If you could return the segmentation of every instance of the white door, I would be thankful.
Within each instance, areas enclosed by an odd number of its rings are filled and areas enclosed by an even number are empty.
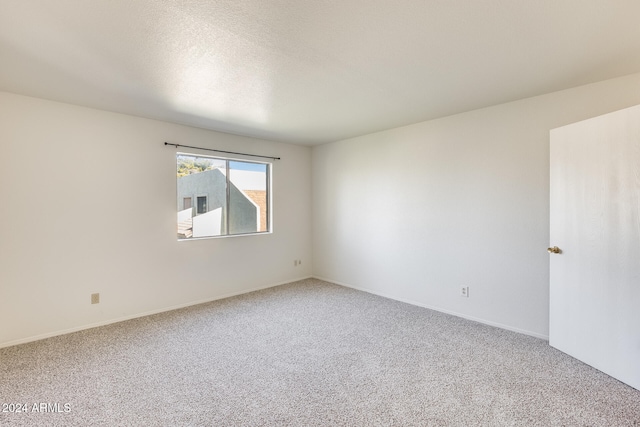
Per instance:
[[[550,253],[550,345],[606,373],[635,388],[640,390],[640,105],[552,130],[551,135],[550,176],[551,190],[550,245],[559,247],[560,253]]]

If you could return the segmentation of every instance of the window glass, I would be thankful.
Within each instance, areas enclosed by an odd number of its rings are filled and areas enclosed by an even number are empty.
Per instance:
[[[268,203],[267,192],[267,165],[265,164],[229,161],[230,191],[229,206],[230,222],[229,226],[231,233],[267,232]]]
[[[270,164],[193,155],[178,153],[177,158],[177,186],[178,216],[177,221],[178,239],[184,239],[269,232],[270,217],[269,196],[270,187],[269,174]]]

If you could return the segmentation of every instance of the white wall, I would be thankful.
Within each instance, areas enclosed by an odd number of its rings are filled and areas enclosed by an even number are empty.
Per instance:
[[[311,148],[252,139],[0,92],[0,295],[0,347],[168,308],[216,298],[291,281],[311,275],[310,180]],[[273,234],[178,242],[176,236],[176,205],[175,148],[163,146],[163,141],[283,157],[273,166]],[[90,305],[90,293],[100,292],[101,304]],[[293,267],[293,259],[307,260],[301,266]]]
[[[315,275],[342,284],[541,337],[548,337],[549,261],[546,249],[549,243],[549,132],[552,128],[640,103],[640,73],[595,84],[315,147],[313,151],[313,247]],[[470,286],[470,298],[459,297],[460,286]]]
[[[549,129],[640,103],[640,78],[639,74],[312,148],[258,140],[0,92],[0,343],[0,347],[108,322],[287,282],[313,274],[336,282],[543,337],[548,336],[548,299]],[[164,141],[283,157],[273,165],[274,234],[178,242],[175,233],[175,149],[163,146]],[[470,299],[457,296],[459,285],[470,285]],[[101,304],[90,305],[90,293],[101,292]],[[307,261],[294,268],[293,259]]]

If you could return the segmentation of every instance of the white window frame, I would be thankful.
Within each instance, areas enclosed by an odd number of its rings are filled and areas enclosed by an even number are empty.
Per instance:
[[[181,157],[189,157],[201,159],[210,159],[216,161],[223,161],[225,165],[224,173],[226,180],[225,202],[222,208],[222,216],[223,220],[220,227],[221,234],[208,236],[196,237],[180,237],[178,234],[178,241],[184,241],[217,238],[222,238],[268,234],[272,234],[272,162],[267,162],[234,158],[216,156],[212,156],[186,152],[178,152],[176,155],[176,165]],[[266,202],[264,208],[266,212],[266,230],[259,231],[261,221],[260,220],[259,209],[258,211],[256,227],[257,231],[230,233],[230,228],[231,219],[229,213],[229,209],[232,198],[231,191],[232,185],[244,194],[244,191],[231,182],[231,177],[232,171],[238,169],[231,169],[229,164],[235,162],[260,165],[265,165],[265,196]],[[179,202],[178,211],[182,209],[182,200],[186,197],[192,197],[192,218],[198,217],[198,197],[207,197],[207,212],[211,211],[210,203],[211,197],[211,191],[207,191],[207,193],[197,192],[177,194]],[[245,195],[252,204],[257,205],[257,203],[249,197]],[[180,184],[176,181],[177,192],[180,192]],[[180,176],[175,178],[179,180]]]

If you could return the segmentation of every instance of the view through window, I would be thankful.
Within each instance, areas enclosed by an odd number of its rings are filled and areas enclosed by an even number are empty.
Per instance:
[[[270,228],[270,164],[188,154],[177,153],[177,235],[179,240],[185,239],[269,232]]]

